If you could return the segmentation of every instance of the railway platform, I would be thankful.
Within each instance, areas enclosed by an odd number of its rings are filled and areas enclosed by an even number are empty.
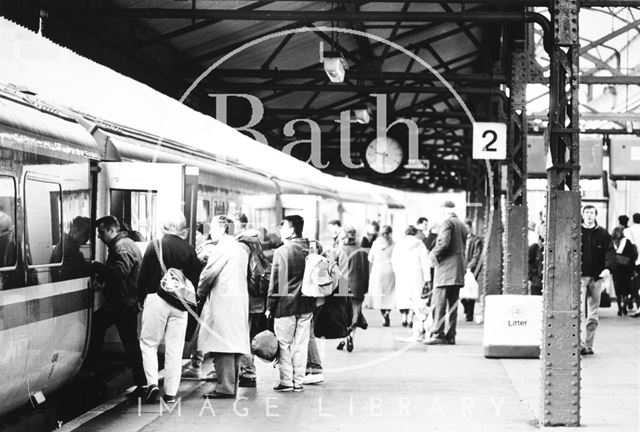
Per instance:
[[[63,426],[61,430],[119,432],[142,431],[224,431],[247,430],[278,431],[392,431],[403,430],[454,431],[537,431],[540,397],[540,361],[519,359],[485,359],[482,354],[482,325],[460,321],[456,346],[428,346],[403,342],[410,334],[410,330],[399,326],[399,316],[392,314],[392,328],[383,328],[377,311],[364,310],[371,327],[356,334],[354,352],[336,351],[337,341],[320,341],[323,356],[325,382],[318,385],[307,385],[302,393],[277,393],[272,390],[277,371],[271,365],[258,361],[258,386],[254,389],[241,388],[237,400],[205,400],[201,396],[212,388],[212,383],[183,381],[178,396],[182,399],[172,408],[161,405],[144,405],[119,397],[87,416]],[[583,358],[581,428],[588,432],[640,431],[639,408],[640,319],[617,317],[614,308],[602,309],[594,355]],[[543,430],[564,431],[577,428],[554,427]]]

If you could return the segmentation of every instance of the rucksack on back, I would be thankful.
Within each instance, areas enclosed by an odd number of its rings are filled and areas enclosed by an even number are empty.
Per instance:
[[[257,297],[267,297],[271,270],[271,264],[268,259],[264,254],[261,248],[253,242],[240,238],[239,241],[246,245],[249,249],[249,253],[247,275],[248,292],[250,296]]]
[[[323,256],[315,253],[311,253],[306,257],[305,268],[302,285],[302,295],[310,297],[325,297],[331,295],[338,285],[339,280],[341,276],[337,263],[333,263]]]

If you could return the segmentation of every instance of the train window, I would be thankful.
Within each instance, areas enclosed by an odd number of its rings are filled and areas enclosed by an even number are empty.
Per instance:
[[[16,263],[16,241],[15,224],[16,214],[15,210],[16,192],[16,185],[13,177],[5,176],[0,175],[0,268],[14,267]]]
[[[60,264],[62,260],[62,254],[52,254],[54,248],[61,240],[62,226],[61,201],[62,195],[61,184],[27,174],[24,187],[25,191],[24,197],[25,205],[25,260],[28,265],[35,266],[53,264]]]
[[[154,229],[156,221],[156,213],[157,191],[140,191],[111,189],[110,193],[111,203],[111,214],[117,217],[120,221],[125,223],[130,235],[134,241],[150,241],[155,237],[154,233]]]

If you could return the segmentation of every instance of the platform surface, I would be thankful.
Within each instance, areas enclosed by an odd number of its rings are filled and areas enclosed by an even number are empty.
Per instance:
[[[471,432],[476,431],[538,431],[540,360],[487,359],[482,356],[482,325],[460,322],[456,346],[428,346],[400,341],[410,335],[410,329],[399,327],[399,314],[392,314],[392,328],[381,328],[382,319],[376,311],[364,310],[371,327],[365,331],[358,331],[355,338],[355,350],[351,353],[336,350],[337,341],[324,341],[320,344],[325,366],[325,383],[318,385],[307,385],[302,393],[277,393],[272,390],[278,372],[268,364],[258,361],[258,388],[241,389],[237,400],[204,400],[200,395],[213,389],[213,384],[183,380],[179,391],[180,401],[170,413],[160,405],[140,405],[126,401],[76,427],[76,431],[103,431],[112,432],[149,431],[165,432],[183,431],[303,431],[396,432],[410,430]],[[596,354],[583,359],[582,384],[582,430],[593,432],[640,432],[639,407],[640,319],[615,316],[615,307],[603,310],[594,348]],[[569,431],[577,428],[553,427],[542,430]]]

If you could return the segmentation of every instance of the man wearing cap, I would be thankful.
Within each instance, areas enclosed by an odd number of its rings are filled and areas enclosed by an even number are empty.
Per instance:
[[[434,322],[431,339],[425,343],[431,345],[446,344],[451,345],[455,344],[458,299],[460,289],[463,285],[466,266],[465,251],[465,244],[467,237],[467,230],[463,222],[459,220],[455,212],[455,203],[447,200],[442,203],[441,208],[445,219],[440,226],[435,245],[430,254],[432,261],[436,263],[433,287],[432,303],[434,310]]]

